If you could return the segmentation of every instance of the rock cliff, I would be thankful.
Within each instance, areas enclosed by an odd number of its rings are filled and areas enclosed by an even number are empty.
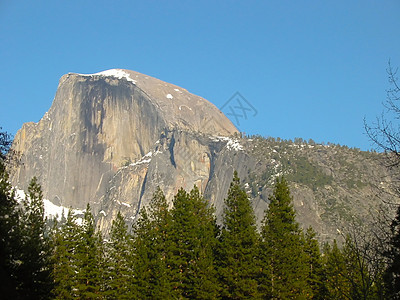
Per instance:
[[[205,193],[214,164],[218,141],[209,140],[209,137],[230,136],[238,132],[235,126],[210,102],[179,87],[133,71],[117,69],[89,75],[69,73],[60,79],[56,95],[50,109],[38,123],[26,123],[17,133],[12,147],[21,154],[21,165],[13,171],[12,180],[15,185],[24,188],[31,177],[38,176],[43,188],[44,196],[56,204],[68,207],[84,208],[88,201],[95,209],[111,205],[108,201],[115,200],[120,203],[128,203],[135,210],[150,198],[153,190],[158,185],[164,188],[170,197],[181,186],[191,189],[195,183]]]

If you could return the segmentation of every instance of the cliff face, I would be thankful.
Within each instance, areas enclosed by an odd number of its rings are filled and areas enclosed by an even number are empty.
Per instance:
[[[159,186],[170,201],[181,186],[190,191],[195,184],[215,207],[217,216],[221,217],[223,210],[223,203],[232,179],[234,170],[238,170],[240,176],[246,176],[254,160],[244,151],[230,146],[238,143],[235,139],[226,137],[214,137],[196,133],[177,130],[164,132],[151,151],[136,162],[120,168],[113,176],[109,183],[109,187],[101,199],[98,209],[98,219],[100,228],[109,228],[118,211],[122,212],[128,220],[133,221],[138,210],[149,203],[156,188]]]
[[[297,143],[258,137],[253,139],[238,138],[237,129],[212,103],[181,88],[133,71],[123,70],[110,70],[92,75],[68,74],[62,77],[51,108],[38,123],[25,123],[15,137],[13,147],[21,156],[21,164],[11,170],[11,179],[14,186],[25,189],[32,176],[37,176],[42,186],[45,198],[57,205],[82,209],[90,202],[100,228],[107,230],[118,211],[122,212],[128,221],[133,221],[141,207],[146,207],[158,185],[162,189],[170,202],[180,187],[190,190],[195,184],[216,209],[216,214],[220,222],[223,211],[223,203],[233,176],[233,170],[237,170],[254,208],[259,223],[268,205],[268,198],[277,176],[285,175],[290,183],[298,219],[305,228],[311,224],[323,240],[337,238],[337,230],[354,221],[364,222],[370,211],[377,208],[380,200],[375,198],[372,188],[379,180],[387,175],[377,159],[379,155],[338,146],[312,145],[303,142]]]
[[[57,204],[79,208],[84,208],[87,202],[96,206],[109,188],[110,181],[122,167],[139,162],[147,154],[156,148],[156,143],[170,131],[178,131],[227,136],[237,132],[236,128],[215,106],[200,97],[193,95],[181,88],[135,72],[124,70],[112,70],[92,75],[68,74],[61,78],[57,92],[51,108],[38,123],[26,123],[16,135],[13,146],[21,155],[22,165],[13,172],[12,180],[15,185],[24,188],[31,177],[38,176],[42,185],[45,197]],[[201,153],[205,155],[201,161],[193,163],[193,176],[200,179],[186,178],[179,169],[181,163],[178,156],[175,163],[173,157],[170,159],[177,175],[176,184],[180,184],[179,180],[200,184],[205,189],[210,170],[210,159],[200,147],[195,154]],[[182,139],[167,147],[180,148],[180,142],[196,146],[190,141]],[[139,173],[133,184],[137,186],[143,185]],[[166,171],[168,175],[172,175],[171,171]]]

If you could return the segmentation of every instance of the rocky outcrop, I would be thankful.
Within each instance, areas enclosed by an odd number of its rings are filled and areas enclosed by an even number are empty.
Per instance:
[[[223,203],[232,179],[234,170],[238,170],[239,174],[246,176],[254,160],[242,150],[237,140],[227,137],[215,137],[178,130],[166,131],[155,144],[153,149],[139,160],[120,168],[110,180],[109,188],[101,199],[98,217],[100,228],[107,229],[119,210],[126,216],[127,220],[134,220],[139,209],[149,203],[157,187],[161,187],[167,198],[171,200],[181,186],[189,191],[195,184],[215,208],[217,216],[221,216],[223,211]]]
[[[237,132],[236,128],[215,106],[203,98],[196,96],[181,88],[142,74],[126,70],[112,70],[92,75],[70,74],[64,75],[61,79],[51,108],[38,123],[26,123],[15,137],[13,148],[21,154],[22,165],[13,171],[12,180],[15,185],[24,188],[31,177],[38,176],[46,197],[55,203],[83,209],[88,201],[94,206],[100,205],[100,201],[110,189],[110,185],[125,166],[143,161],[145,156],[156,148],[157,141],[167,137],[167,132],[176,131],[228,136]],[[197,142],[185,139],[183,134],[179,140],[172,134],[171,143],[167,146],[175,149],[189,146],[193,153],[204,155],[201,161],[194,161],[190,173],[199,174],[197,179],[190,179],[183,175],[179,154],[169,158],[175,171],[161,170],[170,176],[176,175],[176,185],[199,184],[205,189],[211,166],[210,162],[211,158]],[[145,183],[149,182],[148,175],[143,171],[131,176],[127,190],[139,188]],[[141,194],[145,194],[147,190],[137,193],[139,203]],[[132,191],[126,192],[133,197]],[[197,144],[199,148],[195,150]]]

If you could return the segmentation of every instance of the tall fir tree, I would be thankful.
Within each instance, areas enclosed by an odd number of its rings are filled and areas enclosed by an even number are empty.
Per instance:
[[[316,238],[316,233],[312,227],[308,227],[305,233],[304,242],[304,251],[306,256],[307,272],[308,272],[307,279],[308,286],[310,287],[311,292],[308,298],[319,299],[324,299],[325,289],[323,281],[324,274],[323,265],[319,244]]]
[[[15,198],[15,194],[9,181],[9,176],[5,166],[0,158],[0,283],[0,295],[6,299],[17,299],[17,288],[16,269],[18,265],[17,260],[18,262],[17,254],[18,255],[21,247],[19,235],[19,223],[18,204]]]
[[[171,267],[167,262],[170,251],[169,234],[172,220],[168,205],[164,195],[159,187],[155,192],[148,208],[142,208],[138,219],[132,228],[134,240],[133,242],[134,250],[134,272],[135,298],[140,299],[168,299],[172,298],[172,286],[170,278]]]
[[[324,256],[323,256],[325,276],[325,286],[327,290],[325,295],[325,299],[351,299],[351,285],[347,279],[347,269],[345,256],[341,250],[338,246],[336,240],[334,240],[333,245],[325,244],[323,252]]]
[[[92,215],[90,206],[88,203],[87,205],[79,232],[78,237],[78,242],[76,250],[77,274],[77,294],[79,298],[88,299],[97,299],[101,298],[103,290],[104,255],[104,251],[101,234],[95,230],[95,224],[93,215]]]
[[[132,299],[134,296],[133,280],[132,279],[134,275],[133,268],[133,262],[132,255],[133,251],[132,238],[128,231],[128,227],[121,213],[119,211],[116,218],[117,219],[113,220],[108,241],[106,243],[107,246],[106,251],[106,263],[105,280],[106,290],[104,294],[107,299]]]
[[[71,208],[68,212],[67,219],[59,228],[56,223],[53,228],[51,236],[52,252],[51,260],[53,264],[52,273],[54,281],[54,286],[51,294],[54,299],[77,299],[77,278],[78,268],[76,254],[79,241],[79,227],[76,218],[73,213]]]
[[[218,287],[216,277],[216,272],[214,266],[214,251],[216,243],[216,223],[213,213],[213,209],[209,208],[207,202],[201,195],[196,185],[188,194],[182,187],[174,198],[171,212],[172,216],[172,221],[170,233],[171,248],[172,252],[168,259],[172,269],[171,276],[173,283],[176,298],[195,299],[216,299],[218,292]]]
[[[219,238],[218,253],[218,271],[221,283],[221,295],[222,299],[253,299],[259,297],[257,279],[260,269],[258,258],[258,247],[259,236],[257,232],[255,216],[249,199],[246,193],[240,186],[240,182],[236,170],[225,201],[224,217],[221,234]]]
[[[46,221],[44,217],[44,208],[42,191],[36,177],[33,177],[28,188],[28,193],[23,202],[23,206],[20,219],[21,237],[21,249],[19,252],[19,259],[21,263],[18,269],[18,273],[19,289],[26,299],[48,299],[52,288],[51,268],[50,259],[50,247],[48,235],[46,231]]]
[[[152,275],[152,264],[158,260],[157,254],[152,251],[152,247],[151,224],[146,209],[142,208],[140,212],[139,218],[132,227],[133,237],[133,248],[134,284],[134,295],[136,299],[141,299],[151,298],[152,290],[156,285],[154,283],[154,279]]]
[[[262,276],[260,276],[260,288],[264,298],[283,299],[303,299],[309,297],[311,290],[307,281],[308,270],[307,263],[307,258],[302,247],[304,243],[302,231],[295,219],[295,212],[292,203],[292,199],[287,181],[283,178],[278,178],[275,187],[273,194],[269,197],[270,203],[265,215],[262,225],[261,233],[262,237],[261,249],[262,261]]]
[[[2,127],[0,127],[0,162],[3,163],[6,158],[7,154],[9,154],[11,145],[12,143],[12,136],[6,132],[4,131],[2,131]]]

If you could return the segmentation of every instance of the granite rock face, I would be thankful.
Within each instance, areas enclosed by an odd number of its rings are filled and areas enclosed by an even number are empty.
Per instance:
[[[223,203],[232,180],[234,169],[241,175],[246,176],[254,161],[245,151],[231,147],[232,144],[237,143],[233,138],[207,136],[202,134],[177,130],[172,130],[165,132],[155,144],[152,150],[138,161],[120,168],[113,176],[109,183],[109,187],[101,199],[98,209],[98,220],[100,228],[108,229],[119,210],[122,212],[128,220],[134,221],[136,215],[140,208],[148,204],[157,187],[160,186],[168,200],[172,200],[178,189],[182,187],[189,191],[195,184],[215,208],[217,216],[221,217],[223,210]],[[266,203],[264,202],[264,211]]]
[[[161,186],[170,200],[179,187],[191,189],[195,183],[203,193],[208,192],[217,203],[226,191],[226,186],[219,188],[213,171],[219,160],[230,137],[238,132],[235,126],[210,102],[181,88],[154,78],[132,71],[117,69],[90,75],[74,74],[64,75],[61,79],[51,108],[38,123],[26,123],[17,133],[12,147],[20,153],[22,165],[12,171],[12,181],[14,185],[24,189],[31,177],[37,176],[42,185],[44,196],[55,204],[82,209],[89,202],[95,211],[112,216],[114,211],[126,206],[133,216],[141,205],[147,203],[156,187]],[[225,175],[230,183],[233,167],[226,165],[231,170]],[[215,193],[209,186],[214,186],[222,191]],[[102,223],[108,223],[109,218]]]

